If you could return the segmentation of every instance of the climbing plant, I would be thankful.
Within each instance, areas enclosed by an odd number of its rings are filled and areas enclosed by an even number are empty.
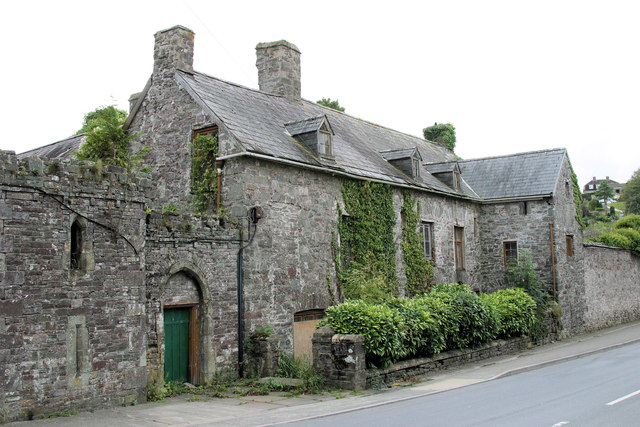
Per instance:
[[[569,160],[569,165],[571,173],[571,177],[573,190],[573,194],[576,212],[575,218],[579,225],[581,230],[586,227],[582,211],[582,206],[584,202],[580,189],[577,176],[574,171],[570,161]]]
[[[190,147],[192,152],[191,157],[191,189],[193,201],[193,207],[196,213],[202,214],[208,211],[210,206],[216,202],[217,192],[217,175],[216,158],[218,155],[218,150],[217,137],[209,134],[205,135],[199,135],[191,142]]]
[[[429,260],[425,257],[422,245],[422,235],[418,230],[420,219],[420,204],[415,197],[412,196],[409,191],[405,190],[402,192],[403,198],[403,204],[401,208],[401,214],[403,219],[402,226],[402,247],[404,259],[407,282],[405,287],[407,296],[413,296],[427,293],[433,282],[434,275],[432,266]]]
[[[434,125],[423,129],[423,134],[425,139],[436,142],[439,142],[443,144],[450,150],[453,152],[456,144],[456,138],[455,129],[453,125],[449,123],[443,124],[434,123]]]
[[[343,182],[342,193],[346,213],[339,210],[338,225],[340,244],[334,247],[337,252],[336,261],[339,282],[345,298],[361,298],[374,295],[375,299],[396,294],[397,285],[394,236],[395,214],[393,208],[393,192],[390,186],[366,181],[350,181]]]

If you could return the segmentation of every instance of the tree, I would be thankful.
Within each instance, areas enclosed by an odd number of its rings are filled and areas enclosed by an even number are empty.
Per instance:
[[[598,200],[602,200],[604,205],[606,211],[608,199],[613,199],[615,192],[607,180],[601,182],[594,194],[594,195]]]
[[[84,124],[77,134],[86,133],[86,141],[74,155],[80,160],[102,161],[107,164],[112,164],[125,167],[130,166],[131,159],[127,150],[128,143],[135,136],[129,135],[123,126],[127,116],[126,112],[118,109],[113,106],[98,108],[98,109],[85,115]]]
[[[434,125],[423,129],[424,138],[431,141],[440,143],[444,145],[453,152],[455,147],[456,141],[455,129],[453,125],[449,123],[443,124],[434,123]]]
[[[640,168],[634,172],[634,173],[631,179],[627,183],[623,189],[621,197],[621,200],[625,202],[626,206],[626,214],[640,214]]]
[[[335,100],[331,100],[331,98],[324,98],[324,96],[321,100],[317,101],[317,104],[322,105],[326,107],[331,108],[338,111],[343,112],[345,111],[345,108],[341,106],[340,105],[337,99]]]

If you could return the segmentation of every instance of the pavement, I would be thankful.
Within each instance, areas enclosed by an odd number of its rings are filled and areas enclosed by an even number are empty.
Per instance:
[[[453,369],[436,373],[424,378],[414,378],[412,383],[399,383],[388,389],[379,391],[371,390],[356,392],[347,391],[291,397],[283,393],[275,392],[265,396],[250,396],[219,399],[201,400],[185,395],[158,402],[129,407],[114,408],[83,413],[73,416],[6,424],[10,426],[149,426],[196,426],[205,425],[228,426],[257,426],[276,425],[387,404],[442,392],[479,383],[573,359],[640,341],[640,321],[629,323],[569,338],[542,346],[534,347],[515,354],[488,359]]]

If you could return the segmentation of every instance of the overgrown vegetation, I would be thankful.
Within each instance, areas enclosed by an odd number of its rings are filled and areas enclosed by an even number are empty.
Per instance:
[[[586,226],[585,220],[584,220],[582,207],[584,203],[584,200],[579,185],[577,176],[574,171],[570,161],[569,160],[569,165],[571,173],[572,187],[573,197],[576,210],[575,218],[579,225],[581,229],[584,229]]]
[[[453,125],[449,123],[443,124],[434,123],[434,125],[427,127],[423,129],[424,138],[430,141],[437,142],[441,143],[453,152],[456,144],[456,138],[455,129]]]
[[[339,211],[338,226],[340,245],[334,244],[336,269],[340,288],[344,298],[383,299],[395,295],[397,291],[394,234],[395,214],[393,208],[393,193],[390,186],[366,181],[354,181],[348,180],[343,183],[342,193],[346,212]]]
[[[338,333],[363,335],[367,362],[370,366],[383,367],[402,359],[418,356],[428,356],[447,350],[479,345],[500,336],[514,336],[527,333],[532,321],[532,308],[536,305],[530,295],[522,291],[513,291],[489,297],[480,297],[470,290],[467,285],[457,284],[435,285],[430,293],[414,298],[394,298],[384,302],[367,302],[360,300],[350,300],[327,309],[327,317],[324,323],[330,326]]]
[[[401,214],[403,219],[402,226],[402,241],[401,245],[403,252],[407,282],[405,288],[407,296],[414,296],[426,293],[433,284],[434,275],[432,266],[430,261],[425,257],[422,245],[423,239],[422,233],[417,230],[420,223],[420,205],[416,198],[412,196],[410,192],[406,190],[402,192],[403,198],[403,204],[401,208]]]
[[[324,98],[324,96],[321,100],[317,101],[317,104],[322,105],[326,107],[331,108],[338,111],[342,112],[346,111],[344,107],[340,106],[338,99],[334,100],[330,98]]]
[[[289,354],[280,354],[279,367],[276,377],[301,379],[303,382],[302,387],[298,389],[299,392],[316,393],[322,393],[325,384],[325,381],[323,377],[315,372],[312,364],[308,359],[302,358],[294,358],[294,356]]]
[[[621,201],[625,202],[626,212],[628,214],[640,214],[640,169],[637,169],[634,173],[623,189],[621,196]]]
[[[632,250],[633,253],[640,256],[640,215],[632,214],[624,217],[615,223],[612,229],[598,236],[587,239],[588,241],[601,243],[610,246],[618,247]]]
[[[137,166],[148,149],[147,147],[134,155],[130,155],[128,148],[130,141],[138,135],[132,135],[123,128],[127,113],[112,106],[99,108],[85,116],[84,123],[78,134],[86,133],[86,141],[74,155],[80,160],[87,160],[129,168]]]
[[[191,189],[193,201],[193,207],[196,213],[203,214],[210,211],[211,206],[215,206],[217,202],[217,173],[216,159],[218,155],[218,147],[217,136],[209,135],[199,135],[190,143],[191,153]]]

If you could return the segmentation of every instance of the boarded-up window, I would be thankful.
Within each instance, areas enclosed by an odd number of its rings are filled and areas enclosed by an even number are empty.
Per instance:
[[[566,238],[567,257],[571,257],[574,255],[573,242],[573,236],[571,235],[567,235]]]
[[[454,227],[454,237],[455,257],[455,261],[456,269],[460,270],[464,268],[464,227]]]
[[[312,356],[312,337],[316,329],[316,325],[325,317],[324,310],[305,310],[294,314],[294,357],[298,358],[302,357],[311,360]]]
[[[518,255],[518,251],[517,242],[513,241],[508,242],[503,242],[503,249],[504,265],[512,265],[517,264]]]

